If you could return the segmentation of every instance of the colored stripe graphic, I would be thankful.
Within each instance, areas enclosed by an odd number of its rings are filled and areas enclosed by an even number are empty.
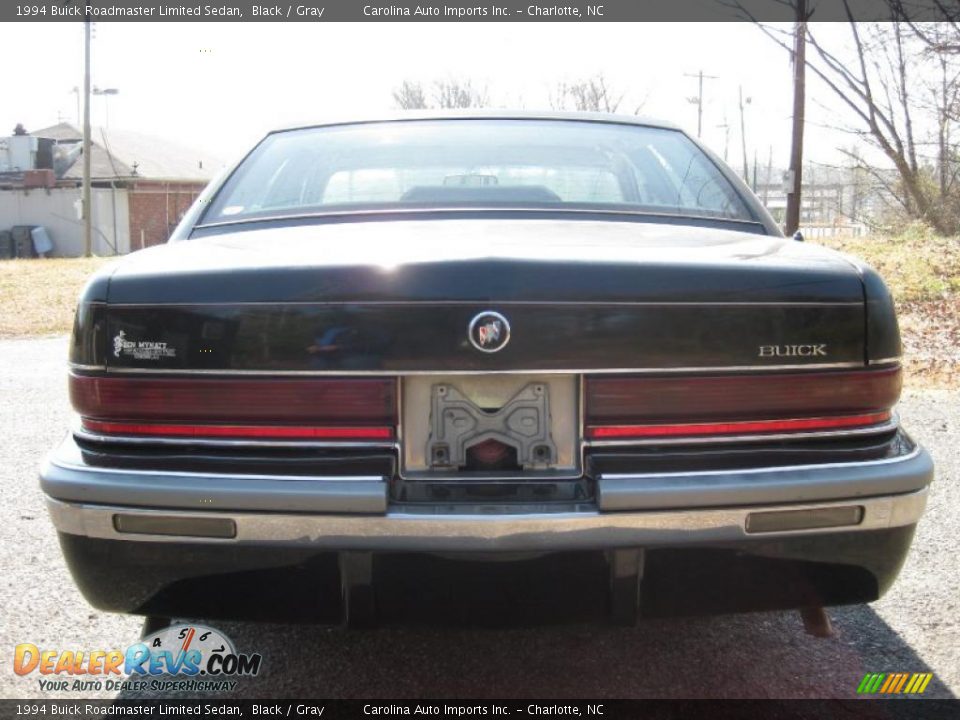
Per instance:
[[[911,677],[909,681],[904,689],[904,694],[909,694],[913,692],[915,688],[918,688],[922,682],[923,674],[918,673],[914,673]]]
[[[884,673],[868,673],[864,678],[860,686],[862,689],[857,692],[868,694],[876,693],[880,686],[886,676]]]
[[[932,673],[866,673],[857,688],[857,694],[922,694],[932,678]]]
[[[879,690],[878,689],[879,694],[888,694],[895,685],[898,677],[898,673],[888,673],[886,677]]]

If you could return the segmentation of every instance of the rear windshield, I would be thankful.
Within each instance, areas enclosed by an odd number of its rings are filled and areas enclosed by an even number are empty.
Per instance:
[[[262,218],[361,211],[431,209],[522,209],[618,211],[753,220],[742,200],[713,162],[683,133],[668,129],[587,121],[466,119],[388,122],[312,128],[271,134],[246,158],[217,195],[203,219],[204,223]]]

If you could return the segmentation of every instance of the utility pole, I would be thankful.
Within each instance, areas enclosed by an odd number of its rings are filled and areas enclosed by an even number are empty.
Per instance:
[[[796,4],[796,16],[793,61],[794,109],[793,116],[790,167],[786,183],[788,191],[784,231],[786,235],[791,236],[798,231],[800,222],[802,177],[803,142],[805,99],[805,43],[807,12],[807,0],[793,0]]]
[[[739,88],[739,99],[740,125],[742,145],[743,171],[743,177],[745,181],[749,181],[749,173],[747,147],[745,132],[745,114],[744,105],[752,103],[752,98],[748,97],[744,100],[742,84]]]
[[[83,213],[83,235],[85,256],[89,258],[92,254],[92,218],[91,195],[91,138],[90,115],[91,87],[91,22],[89,12],[84,21],[84,86],[83,141],[82,205]]]
[[[699,139],[702,133],[703,101],[704,79],[718,79],[717,76],[713,76],[705,75],[702,69],[698,73],[694,74],[688,73],[684,75],[698,79],[698,92],[697,96],[687,98],[691,104],[696,104],[698,112],[697,135]]]

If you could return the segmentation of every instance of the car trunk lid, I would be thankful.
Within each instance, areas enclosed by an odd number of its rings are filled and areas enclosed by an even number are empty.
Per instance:
[[[744,232],[656,223],[518,220],[412,220],[319,224],[228,232],[150,250],[125,259],[111,276],[108,296],[107,365],[116,369],[274,372],[389,373],[667,370],[679,369],[852,366],[864,363],[864,291],[856,269],[837,254],[822,248]],[[510,325],[510,339],[498,353],[479,352],[467,335],[471,320],[486,310],[501,314]]]

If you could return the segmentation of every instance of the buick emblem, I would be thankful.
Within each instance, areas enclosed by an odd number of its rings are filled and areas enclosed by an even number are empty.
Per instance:
[[[510,338],[510,324],[502,314],[490,311],[485,311],[474,317],[470,323],[468,330],[468,337],[473,346],[482,352],[491,353],[499,351],[506,346]]]

